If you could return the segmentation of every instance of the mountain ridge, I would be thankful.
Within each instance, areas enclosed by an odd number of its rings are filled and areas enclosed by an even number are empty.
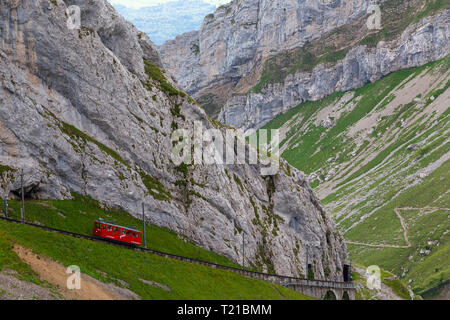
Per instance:
[[[214,18],[206,18],[200,31],[181,35],[159,48],[165,67],[172,72],[179,83],[204,106],[207,113],[221,121],[239,129],[243,133],[250,133],[278,114],[306,100],[316,100],[335,91],[320,93],[320,88],[333,88],[336,83],[314,83],[314,78],[338,77],[334,71],[327,71],[330,67],[339,69],[341,62],[349,78],[354,70],[360,80],[358,87],[398,69],[421,65],[443,57],[449,50],[445,36],[448,23],[448,1],[400,1],[386,0],[379,3],[382,14],[382,30],[369,30],[366,25],[369,15],[366,10],[372,2],[345,1],[341,3],[313,4],[308,1],[299,2],[303,16],[295,14],[273,21],[263,18],[269,16],[287,15],[291,4],[281,1],[276,9],[262,1],[247,2],[241,5],[236,1],[216,12]],[[441,21],[434,24],[436,31],[431,38],[408,41],[407,37],[416,33],[412,24],[422,22],[425,27],[432,15]],[[267,28],[273,31],[273,35],[285,35],[279,39],[267,42],[259,33]],[[355,52],[365,47],[367,52],[366,57],[359,51],[360,59],[353,64],[345,63],[345,57],[356,59]],[[288,29],[295,33],[302,32],[300,38],[282,33]],[[334,89],[344,91],[350,89],[345,83]],[[212,61],[212,57],[219,62],[210,68],[208,64]],[[240,25],[233,24],[235,17],[239,17]],[[361,71],[359,75],[355,63],[360,64]],[[398,55],[396,60],[388,61],[394,55]],[[416,54],[424,56],[414,61]],[[306,27],[312,20],[314,27]],[[378,43],[381,47],[379,51],[375,51]],[[440,41],[435,37],[442,33]],[[374,66],[378,64],[382,64],[378,69]]]

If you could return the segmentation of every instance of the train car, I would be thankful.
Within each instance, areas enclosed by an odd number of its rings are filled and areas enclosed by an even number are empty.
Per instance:
[[[106,221],[102,219],[94,221],[93,229],[93,233],[96,237],[110,240],[110,241],[129,244],[135,246],[140,246],[142,243],[142,233],[132,227],[126,227],[117,225],[111,222]]]

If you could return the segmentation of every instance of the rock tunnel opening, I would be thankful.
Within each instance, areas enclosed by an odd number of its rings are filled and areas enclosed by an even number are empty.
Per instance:
[[[34,183],[24,187],[24,199],[27,200],[35,200],[39,199],[40,184],[38,183]],[[12,190],[10,191],[9,198],[11,199],[15,199],[20,200],[22,196],[21,188],[17,188],[19,189]]]

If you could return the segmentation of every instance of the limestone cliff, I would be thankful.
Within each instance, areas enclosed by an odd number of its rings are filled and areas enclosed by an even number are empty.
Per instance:
[[[268,1],[259,0],[245,1],[234,0],[231,4],[219,8],[215,14],[206,17],[200,30],[184,34],[158,48],[161,53],[163,63],[181,85],[203,105],[209,114],[247,134],[259,128],[279,114],[303,102],[322,98],[334,92],[355,89],[397,70],[421,65],[441,58],[449,54],[449,1],[395,0],[377,0],[381,13],[381,30],[371,30],[367,25],[371,4],[377,1],[322,1],[290,0]]]
[[[439,15],[426,18],[419,22],[408,27],[398,39],[388,42],[382,41],[374,48],[363,45],[357,46],[349,51],[344,58],[331,67],[321,63],[311,72],[299,72],[287,75],[283,82],[269,84],[260,92],[251,92],[247,94],[237,94],[230,98],[222,109],[218,119],[238,129],[246,135],[261,127],[276,116],[306,101],[316,101],[338,91],[342,92],[361,87],[370,82],[374,82],[395,71],[418,66],[440,59],[450,54],[450,11],[446,10]]]
[[[218,128],[223,134],[224,126],[210,121],[205,112],[172,81],[170,74],[159,69],[160,59],[151,41],[114,11],[107,1],[61,0],[1,0],[0,8],[0,185],[3,196],[18,188],[18,170],[24,168],[27,196],[35,198],[68,199],[72,192],[88,195],[111,207],[121,208],[136,216],[140,215],[140,204],[144,202],[151,222],[171,229],[191,239],[200,245],[238,261],[242,259],[240,248],[242,232],[246,233],[246,258],[255,268],[287,275],[305,276],[306,246],[310,246],[308,255],[317,279],[336,279],[346,255],[345,245],[332,220],[325,212],[307,182],[306,176],[283,162],[279,174],[266,177],[261,175],[261,165],[176,165],[171,162],[172,132],[177,128],[192,129],[194,121],[200,121],[205,128]],[[70,4],[81,7],[81,29],[68,30],[66,9]]]
[[[284,50],[303,46],[307,42],[317,38],[322,34],[335,28],[349,23],[366,14],[370,0],[235,0],[229,4],[222,6],[213,14],[206,17],[200,30],[186,33],[173,40],[167,42],[159,48],[164,65],[175,77],[182,87],[202,103],[210,106],[212,115],[216,113],[225,102],[235,87],[244,85],[239,83],[243,77],[252,76],[255,69],[259,68],[268,57]]]

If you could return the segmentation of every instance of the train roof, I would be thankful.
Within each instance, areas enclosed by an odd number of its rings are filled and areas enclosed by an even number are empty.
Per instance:
[[[118,225],[112,222],[108,221],[106,221],[100,218],[100,219],[94,221],[97,222],[105,224],[116,227],[127,229],[139,232],[142,232],[134,227],[128,226],[124,226]]]

